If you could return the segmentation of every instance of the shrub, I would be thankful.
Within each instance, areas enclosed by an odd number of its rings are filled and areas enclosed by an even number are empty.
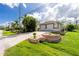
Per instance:
[[[33,37],[35,40],[36,36],[36,33],[33,33]]]
[[[67,25],[66,29],[67,27],[67,31],[74,31],[75,29],[75,25],[71,24]]]
[[[65,35],[65,32],[60,32],[60,35]]]
[[[9,31],[11,29],[9,27],[5,27],[5,29],[3,30]]]

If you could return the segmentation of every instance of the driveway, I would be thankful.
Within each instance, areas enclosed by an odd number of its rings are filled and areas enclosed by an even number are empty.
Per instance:
[[[31,33],[24,33],[16,35],[10,36],[5,38],[1,38],[0,41],[0,56],[4,55],[4,53],[6,49],[11,47],[17,44],[22,41],[27,39],[28,38],[32,36],[33,32],[29,32]],[[38,37],[40,35],[47,32],[36,32]]]

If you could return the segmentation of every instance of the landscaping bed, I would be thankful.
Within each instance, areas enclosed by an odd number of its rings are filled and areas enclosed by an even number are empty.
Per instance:
[[[61,38],[61,35],[59,34],[45,33],[40,35],[41,36],[36,36],[36,32],[35,34],[34,32],[35,36],[34,34],[33,37],[28,38],[28,41],[31,43],[35,43],[33,44],[44,42],[56,43],[60,42]]]

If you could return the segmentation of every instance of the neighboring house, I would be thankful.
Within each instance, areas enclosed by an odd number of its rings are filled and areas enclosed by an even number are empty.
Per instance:
[[[64,28],[63,27],[62,24],[60,22],[56,21],[45,21],[47,22],[40,23],[40,30],[43,31],[53,31],[51,32],[55,31],[53,32],[60,31]]]

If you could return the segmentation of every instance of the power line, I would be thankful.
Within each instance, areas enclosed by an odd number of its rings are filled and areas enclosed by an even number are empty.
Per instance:
[[[42,5],[40,5],[40,6],[28,12],[27,13],[27,14],[30,13],[34,12],[35,10],[40,8]]]
[[[40,6],[39,6],[36,8],[30,11],[25,13],[25,15],[33,13],[34,12],[42,6],[41,4]],[[20,11],[19,9],[19,20],[21,20],[21,19],[24,15],[22,17],[21,15],[22,11],[21,13],[21,4],[19,7]]]

